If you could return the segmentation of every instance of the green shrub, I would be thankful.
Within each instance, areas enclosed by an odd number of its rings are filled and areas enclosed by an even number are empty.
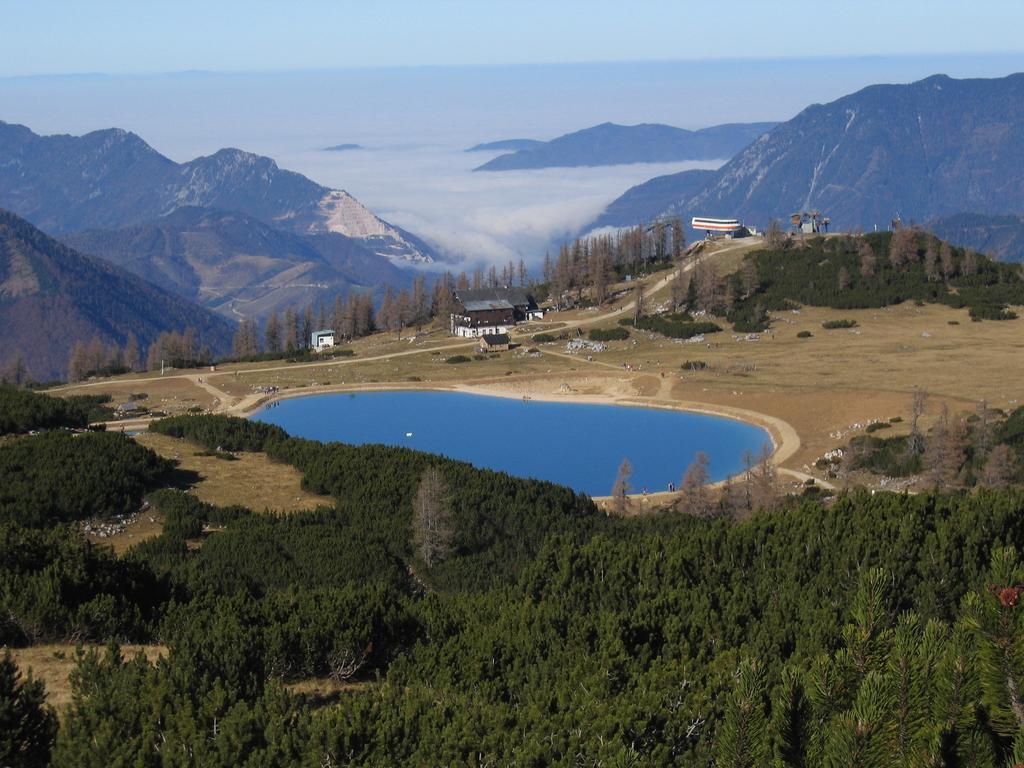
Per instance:
[[[974,321],[983,320],[1011,320],[1016,319],[1018,315],[1003,306],[988,304],[970,305],[969,310],[969,317]]]
[[[704,361],[691,361],[689,360],[682,363],[681,368],[684,370],[704,370],[709,368],[708,364]]]
[[[32,436],[26,436],[0,445],[0,521],[11,521],[26,526],[38,527],[95,517],[106,518],[138,511],[144,493],[164,480],[174,464],[123,434],[112,432],[87,433],[76,435],[63,431],[54,431]]]
[[[270,441],[288,438],[287,433],[279,427],[255,421],[230,417],[222,415],[180,415],[161,419],[149,424],[148,431],[180,438],[185,438],[210,449],[230,451],[264,451]]]
[[[90,405],[79,400],[64,399],[20,389],[7,385],[0,385],[0,434],[21,433],[41,429],[68,428],[83,428],[88,424]]]
[[[891,428],[891,424],[887,422],[873,422],[867,426],[865,431],[870,434],[881,430]]]
[[[857,327],[858,324],[856,320],[846,319],[841,319],[839,320],[832,320],[823,322],[822,327],[827,330],[840,329],[845,329]]]
[[[602,342],[626,340],[631,336],[627,328],[620,326],[606,329],[594,329],[590,330],[588,336],[590,340]]]
[[[703,321],[695,321],[687,314],[677,314],[673,315],[657,315],[643,316],[636,321],[635,327],[644,330],[660,334],[670,338],[687,339],[699,335],[720,332],[722,328],[713,322]],[[629,319],[619,320],[622,326],[634,325],[634,321]]]
[[[797,333],[797,338],[810,338],[814,335],[808,330],[803,330]]]
[[[460,354],[458,355],[454,355],[446,358],[445,362],[449,364],[458,364],[467,363],[471,361],[469,357]]]
[[[551,343],[556,341],[556,337],[551,334],[545,333],[539,333],[534,336],[533,339],[536,343]]]

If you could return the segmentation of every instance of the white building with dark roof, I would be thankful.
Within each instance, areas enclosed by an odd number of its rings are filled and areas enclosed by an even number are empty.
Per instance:
[[[512,288],[494,288],[492,289],[471,289],[457,290],[455,294],[457,309],[450,315],[450,330],[453,335],[465,337],[478,337],[488,334],[507,334],[517,323],[543,318],[543,311],[538,308],[536,302],[525,290]]]

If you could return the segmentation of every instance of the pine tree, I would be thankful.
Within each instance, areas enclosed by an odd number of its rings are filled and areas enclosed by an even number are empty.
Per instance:
[[[993,554],[986,593],[969,595],[964,606],[968,626],[973,630],[978,646],[978,661],[982,687],[982,701],[986,708],[991,728],[1003,738],[1012,739],[1024,730],[1024,627],[1024,606],[1021,599],[1024,588],[1024,571],[1013,547],[997,549]]]
[[[761,768],[767,765],[768,757],[767,721],[765,710],[765,685],[763,672],[757,663],[749,660],[742,663],[737,671],[726,703],[724,719],[716,736],[716,756],[715,765],[719,768]]]
[[[45,691],[42,683],[31,678],[23,679],[9,651],[5,651],[0,663],[0,766],[7,768],[38,768],[49,764],[50,754],[58,728],[57,718],[52,709],[45,704]]]

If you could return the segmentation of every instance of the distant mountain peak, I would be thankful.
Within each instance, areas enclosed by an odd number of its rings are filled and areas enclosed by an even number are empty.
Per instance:
[[[607,121],[596,125],[560,136],[547,142],[533,144],[495,158],[474,169],[478,171],[524,170],[557,167],[580,167],[622,164],[727,159],[766,131],[774,127],[775,123],[730,124],[693,131],[656,123],[622,125]]]
[[[894,216],[920,221],[964,210],[987,211],[1024,210],[1024,92],[1024,75],[1016,74],[1004,78],[959,80],[940,74],[906,85],[872,85],[824,105],[813,105],[750,144],[695,190],[692,176],[677,175],[655,179],[630,190],[611,205],[593,226],[627,226],[636,222],[631,218],[641,206],[649,218],[664,215],[719,215],[739,218],[755,226],[766,226],[771,219],[786,220],[793,212],[815,207],[828,214],[836,228],[868,230],[887,225]]]
[[[187,205],[241,211],[264,222],[296,233],[337,232],[365,240],[374,251],[396,262],[429,262],[434,259],[429,245],[381,220],[347,193],[327,188],[297,173],[281,169],[274,159],[231,147],[179,164],[167,159],[134,134],[114,127],[80,136],[38,136],[25,127],[0,123],[0,204],[58,235],[92,228],[115,229],[146,222]]]

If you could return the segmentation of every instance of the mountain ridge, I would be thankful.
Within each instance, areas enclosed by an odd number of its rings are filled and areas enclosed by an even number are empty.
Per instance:
[[[939,74],[905,85],[873,85],[826,104],[813,104],[764,135],[733,157],[696,193],[687,187],[692,179],[677,174],[653,180],[627,191],[594,222],[594,226],[624,226],[632,223],[605,214],[610,209],[630,210],[630,198],[646,197],[648,207],[657,207],[657,216],[694,215],[738,217],[753,225],[764,226],[772,219],[787,219],[792,212],[815,208],[830,216],[835,227],[868,230],[887,225],[893,217],[919,221],[966,210],[1024,210],[1024,187],[1018,182],[1024,165],[1024,74],[1013,74],[1003,78],[958,80]],[[651,184],[660,187],[660,205],[653,206]]]
[[[328,301],[353,289],[374,292],[387,283],[398,289],[412,283],[412,275],[389,260],[380,258],[365,242],[332,232],[304,236],[277,229],[245,213],[185,205],[158,219],[114,230],[92,229],[65,236],[62,242],[80,251],[107,260],[177,295],[232,318],[241,315],[262,318],[293,306]]]
[[[558,167],[583,167],[650,162],[665,162],[727,159],[777,123],[730,123],[692,131],[662,124],[646,123],[627,126],[606,122],[601,124],[563,135],[549,141],[496,157],[475,169],[479,171],[519,170]]]
[[[117,128],[95,131],[77,137],[69,135],[39,136],[25,126],[0,122],[0,206],[9,209],[58,236],[90,228],[115,229],[150,221],[186,205],[241,211],[273,226],[303,235],[332,232],[367,240],[380,256],[415,263],[431,263],[435,255],[419,238],[413,242],[400,229],[380,219],[347,192],[323,186],[298,173],[281,169],[273,159],[235,148],[225,148],[180,164],[162,155],[135,134]]]

